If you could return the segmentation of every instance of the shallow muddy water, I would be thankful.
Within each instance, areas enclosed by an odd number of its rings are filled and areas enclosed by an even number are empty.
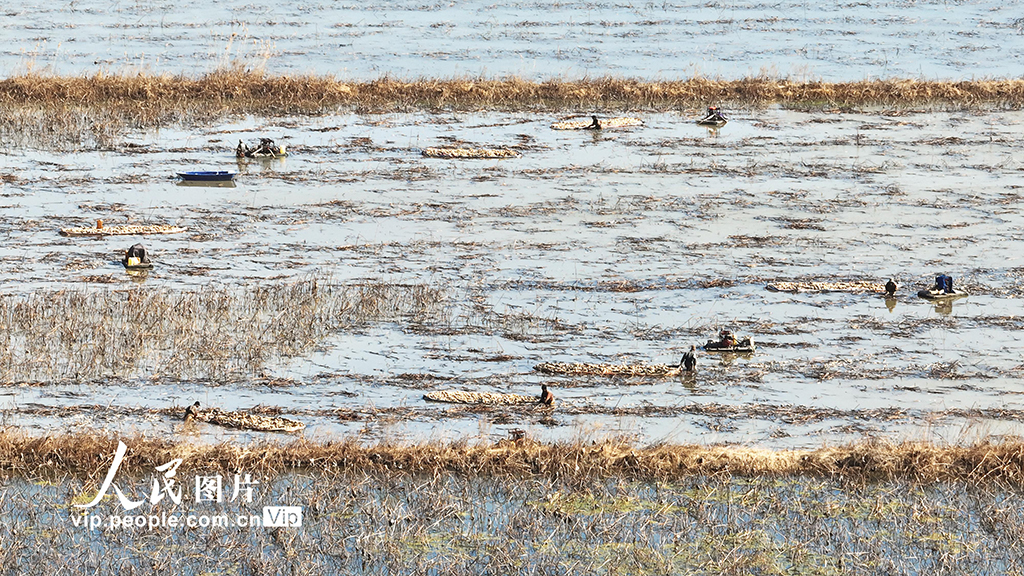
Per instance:
[[[340,286],[373,283],[425,286],[443,295],[443,315],[385,315],[345,326],[295,353],[276,351],[246,372],[178,371],[155,352],[136,364],[75,374],[44,365],[6,367],[4,380],[47,384],[8,387],[1,401],[7,423],[48,430],[94,428],[215,438],[252,436],[207,426],[182,431],[172,409],[197,401],[222,408],[275,407],[308,424],[308,436],[360,433],[368,439],[499,438],[520,427],[542,440],[626,434],[649,441],[750,443],[771,446],[813,446],[870,436],[953,441],[1021,432],[1017,422],[1024,413],[1024,360],[1021,348],[1021,113],[805,113],[777,110],[732,111],[729,125],[715,133],[692,123],[698,112],[645,115],[641,129],[562,133],[548,128],[553,118],[534,114],[386,115],[244,120],[215,127],[130,134],[117,150],[68,154],[21,148],[7,156],[0,191],[6,240],[0,248],[0,292],[13,301],[32,291],[187,290],[297,282],[314,276]],[[760,347],[748,357],[701,353],[695,376],[657,380],[543,376],[532,370],[541,361],[676,363],[684,351],[713,337],[723,326],[754,337]],[[552,387],[558,402],[554,409],[474,409],[424,402],[423,392],[445,388],[536,394],[542,382]],[[891,276],[902,285],[894,302],[873,294],[769,292],[764,286],[773,281],[885,280]],[[95,222],[174,223],[189,229],[181,235],[64,239],[57,229]],[[450,143],[519,147],[523,157],[503,160],[441,160],[422,157],[422,148]],[[234,144],[271,135],[292,152],[283,160],[235,162]],[[941,273],[951,274],[971,296],[941,307],[915,296]],[[235,187],[180,186],[173,173],[188,169],[238,169]],[[137,240],[148,245],[157,267],[144,277],[127,276],[117,260]]]
[[[959,80],[1017,76],[1021,68],[1024,24],[1017,2],[876,1],[870,2],[571,2],[476,2],[426,3],[401,1],[346,3],[219,2],[86,2],[44,3],[16,0],[6,3],[0,18],[0,77],[29,70],[70,74],[140,70],[192,74],[235,63],[276,73],[335,74],[342,78],[484,76],[515,75],[528,78],[600,76],[606,75],[670,79],[697,76],[736,78],[761,74],[834,81],[892,77]]]

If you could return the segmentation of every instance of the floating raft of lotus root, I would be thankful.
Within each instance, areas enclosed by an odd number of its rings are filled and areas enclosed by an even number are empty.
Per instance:
[[[769,291],[786,292],[830,292],[834,291],[845,292],[884,292],[885,288],[883,284],[866,281],[850,281],[848,282],[781,282],[771,283],[766,286]]]
[[[303,429],[306,425],[300,422],[281,417],[259,415],[236,411],[225,411],[218,408],[199,410],[197,420],[227,427],[245,430],[273,432],[293,432]]]
[[[182,227],[166,225],[116,225],[112,226],[105,226],[101,228],[91,227],[80,227],[62,228],[59,235],[66,236],[94,236],[117,235],[138,235],[161,234],[171,234],[185,232],[186,229]]]
[[[427,148],[422,151],[423,156],[435,158],[485,159],[492,158],[512,158],[521,156],[520,152],[511,149],[465,148]]]
[[[751,353],[755,351],[755,346],[752,337],[745,337],[737,341],[734,346],[724,345],[720,342],[712,341],[708,341],[703,348],[705,351],[712,352],[741,353]]]
[[[479,404],[508,405],[538,403],[539,397],[514,394],[490,393],[471,392],[452,390],[443,390],[425,393],[423,398],[429,401],[468,404]]]
[[[580,375],[622,376],[626,377],[657,376],[673,376],[679,374],[679,369],[663,364],[607,364],[546,362],[535,366],[533,370],[547,374]]]
[[[642,126],[643,122],[641,119],[632,117],[615,117],[617,118],[598,119],[599,129],[620,128],[625,127]],[[584,120],[568,120],[556,122],[551,125],[551,128],[555,130],[581,130],[590,129],[593,124],[593,119],[588,119]]]
[[[926,289],[918,292],[919,297],[930,300],[949,300],[968,296],[968,293],[960,290],[956,290],[949,293],[932,289]]]

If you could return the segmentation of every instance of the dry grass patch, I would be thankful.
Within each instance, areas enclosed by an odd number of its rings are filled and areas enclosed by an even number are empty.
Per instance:
[[[709,102],[727,102],[751,106],[820,104],[837,107],[866,105],[909,106],[934,104],[964,107],[999,105],[1018,108],[1024,105],[1024,79],[949,82],[902,79],[847,82],[803,82],[761,77],[732,80],[692,79],[656,81],[611,77],[533,81],[517,78],[423,78],[407,80],[385,77],[370,81],[349,82],[326,76],[301,75],[279,76],[231,67],[195,77],[164,74],[106,75],[67,77],[29,73],[0,80],[0,102],[6,106],[31,104],[52,107],[101,106],[129,112],[140,122],[153,122],[169,114],[220,113],[276,114],[319,113],[341,106],[376,111],[403,109],[595,109],[605,107],[630,109],[700,107]]]
[[[186,469],[217,470],[244,470],[270,475],[301,471],[354,472],[373,474],[411,473],[422,474],[452,473],[463,476],[539,476],[565,481],[618,478],[646,481],[670,481],[690,476],[788,477],[801,476],[861,481],[889,481],[991,483],[1024,486],[1024,441],[984,442],[968,446],[948,446],[916,442],[892,443],[869,441],[843,446],[803,450],[775,450],[735,446],[657,445],[643,448],[625,441],[581,442],[544,444],[527,439],[484,444],[430,442],[414,445],[382,444],[367,446],[353,438],[319,441],[304,439],[286,444],[274,443],[201,445],[163,439],[135,438],[126,440],[130,450],[121,470],[128,474],[149,474],[153,468],[175,458],[184,458]],[[119,440],[102,434],[90,434],[31,437],[15,431],[0,432],[0,469],[5,477],[62,477],[67,475],[94,479],[105,472]]]
[[[239,68],[228,68],[197,76],[158,74],[61,76],[27,73],[0,80],[0,133],[21,143],[66,148],[86,146],[115,147],[128,129],[160,126],[175,123],[206,122],[229,115],[323,114],[341,109],[371,112],[422,110],[532,110],[555,111],[668,110],[699,109],[711,102],[738,107],[782,106],[837,109],[862,106],[979,108],[1004,107],[1018,109],[1024,106],[1024,79],[949,82],[916,80],[876,80],[840,83],[804,82],[762,77],[733,80],[692,79],[657,81],[609,77],[533,81],[516,78],[395,79],[388,76],[371,81],[349,82],[326,76],[301,75],[275,76]]]
[[[338,285],[322,275],[304,279],[237,288],[211,286],[180,292],[157,288],[137,287],[125,289],[67,289],[35,292],[27,295],[0,297],[0,382],[87,380],[101,378],[180,378],[228,379],[257,376],[270,359],[306,354],[334,333],[374,322],[388,322],[404,319],[414,322],[441,322],[445,317],[446,292],[428,286],[381,283]]]

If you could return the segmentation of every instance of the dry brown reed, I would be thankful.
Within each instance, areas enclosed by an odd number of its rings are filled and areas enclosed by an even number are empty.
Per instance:
[[[850,82],[803,82],[767,77],[753,77],[736,80],[691,79],[656,81],[609,77],[534,81],[513,77],[499,79],[473,78],[401,80],[387,76],[372,81],[348,82],[331,77],[306,75],[276,76],[240,68],[227,68],[196,77],[164,74],[103,74],[67,77],[28,73],[0,80],[0,107],[40,106],[52,109],[100,108],[114,110],[144,125],[187,116],[229,113],[260,114],[320,113],[342,107],[371,111],[419,109],[437,110],[524,109],[553,110],[636,109],[676,109],[680,107],[700,107],[711,101],[749,106],[780,105],[837,107],[875,105],[899,107],[941,105],[957,107],[997,106],[1024,107],[1024,79],[962,81],[958,82],[899,79]]]
[[[699,109],[711,102],[734,107],[753,108],[774,105],[805,109],[843,109],[878,106],[899,110],[911,108],[1024,108],[1024,80],[1016,79],[951,82],[916,80],[873,80],[841,83],[801,82],[762,76],[737,80],[692,79],[656,81],[609,77],[534,81],[517,78],[398,79],[387,76],[371,81],[343,81],[332,77],[307,75],[277,76],[236,67],[223,69],[196,77],[165,74],[95,74],[91,76],[55,76],[29,72],[0,80],[0,136],[10,145],[70,150],[84,148],[116,149],[130,130],[180,124],[208,123],[234,115],[316,115],[344,110],[368,113],[421,110],[434,111],[502,110],[585,113],[635,110],[656,111]]]
[[[128,289],[62,289],[0,298],[0,382],[51,381],[145,377],[225,379],[256,376],[270,359],[305,354],[335,332],[372,322],[408,319],[414,322],[440,321],[445,316],[443,291],[425,286],[382,283],[334,285],[327,276],[313,276],[297,281],[284,281],[252,287],[229,288],[213,286],[187,291],[135,287]]]
[[[201,445],[170,440],[138,437],[124,440],[130,449],[121,470],[127,474],[146,474],[171,459],[184,458],[184,469],[245,470],[270,475],[301,471],[352,472],[372,474],[414,473],[423,474],[451,473],[468,477],[493,476],[538,476],[568,482],[610,478],[644,481],[670,481],[692,476],[786,477],[803,476],[867,482],[901,480],[925,483],[942,482],[987,483],[1024,486],[1024,442],[1018,440],[960,446],[915,442],[892,443],[871,440],[843,446],[801,450],[776,450],[735,446],[659,445],[641,448],[627,441],[576,442],[544,444],[527,439],[484,444],[429,442],[413,445],[382,444],[366,446],[354,438],[319,441],[303,439],[287,444],[274,443]],[[119,440],[101,433],[34,437],[11,430],[0,432],[0,472],[5,477],[77,477],[94,479],[105,472]]]

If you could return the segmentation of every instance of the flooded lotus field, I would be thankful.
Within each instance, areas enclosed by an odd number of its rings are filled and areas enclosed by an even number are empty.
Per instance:
[[[419,113],[240,119],[209,126],[120,132],[112,149],[98,149],[84,132],[77,150],[51,150],[31,131],[15,134],[0,174],[1,225],[7,236],[0,251],[0,369],[4,423],[32,431],[120,431],[207,441],[265,436],[206,425],[184,431],[176,424],[188,404],[282,414],[305,423],[307,438],[354,434],[369,441],[508,436],[516,428],[542,440],[623,436],[648,442],[699,443],[743,442],[772,447],[807,447],[871,437],[955,441],[1021,433],[1017,422],[1024,411],[1019,299],[1022,285],[1020,111],[797,111],[775,108],[729,110],[730,124],[715,132],[693,124],[701,110],[640,114],[646,125],[617,131],[551,131],[556,115],[533,113]],[[541,361],[676,364],[684,351],[715,337],[722,327],[754,337],[758,350],[746,356],[699,352],[697,373],[680,377],[551,376],[532,370]],[[442,389],[538,395],[543,382],[556,394],[555,407],[462,406],[425,402],[422,394]],[[894,301],[877,294],[770,292],[770,281],[884,280],[893,277],[901,284]],[[179,224],[185,233],[142,237],[62,238],[59,228],[92,224],[100,218],[107,224]],[[496,160],[437,159],[421,156],[424,147],[513,147],[522,157]],[[269,135],[290,151],[282,160],[237,160],[234,146]],[[943,272],[970,296],[940,306],[915,296]],[[234,186],[186,186],[173,175],[184,170],[238,170]],[[126,273],[118,260],[138,240],[150,249],[156,268],[144,275]]]
[[[1012,2],[728,3],[517,2],[500,4],[192,2],[42,4],[13,0],[0,11],[0,521],[0,571],[5,573],[358,574],[1015,574],[1021,572],[1024,386],[1022,241],[1024,88],[1020,79],[1024,23]],[[899,282],[894,299],[877,291],[773,291],[777,283],[882,283]],[[99,226],[165,225],[176,232],[142,236],[64,236],[63,228]],[[638,117],[643,125],[615,129],[554,131],[557,120],[590,121],[590,115]],[[754,340],[755,351],[731,355],[703,349],[723,329]],[[281,159],[237,159],[234,148],[266,137],[287,148]],[[933,302],[916,296],[947,274],[967,297]],[[120,259],[140,241],[155,265],[148,271],[126,270]],[[233,182],[184,182],[176,173],[232,170]],[[706,106],[718,104],[730,120],[718,130],[696,125]],[[447,158],[445,148],[489,149],[489,159]],[[510,403],[456,404],[425,399],[496,398]],[[696,371],[672,370],[695,345]],[[530,401],[543,386],[555,396],[552,406]]]

